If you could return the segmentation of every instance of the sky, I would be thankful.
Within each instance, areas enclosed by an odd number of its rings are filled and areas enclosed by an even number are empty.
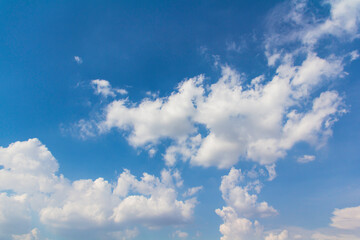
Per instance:
[[[177,239],[224,240],[360,240],[360,96],[360,28],[360,0],[226,1],[200,0],[159,1],[0,1],[0,239],[25,240],[103,239],[124,240]]]

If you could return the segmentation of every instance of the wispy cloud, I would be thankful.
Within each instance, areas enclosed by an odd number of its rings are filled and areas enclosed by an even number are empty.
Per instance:
[[[75,60],[78,65],[79,63],[79,65],[83,63],[83,62],[82,58],[78,56],[74,56],[74,60]]]
[[[303,156],[298,158],[297,161],[297,162],[302,163],[306,163],[311,162],[315,160],[315,156],[311,155],[305,155]]]

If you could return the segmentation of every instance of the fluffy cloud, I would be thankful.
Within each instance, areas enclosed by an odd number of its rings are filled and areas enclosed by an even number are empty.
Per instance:
[[[4,238],[10,234],[16,234],[20,236],[33,224],[33,217],[38,218],[42,224],[59,230],[72,231],[96,230],[100,234],[106,234],[106,231],[112,231],[111,236],[121,239],[119,231],[126,235],[132,234],[125,234],[122,229],[129,225],[140,224],[150,227],[159,227],[167,225],[174,225],[187,222],[192,218],[193,210],[197,201],[193,198],[178,200],[178,191],[182,186],[183,182],[178,171],[163,170],[160,178],[146,173],[139,180],[127,170],[120,174],[115,185],[101,178],[94,180],[78,180],[72,182],[61,175],[57,175],[58,163],[47,148],[37,139],[31,139],[27,141],[11,143],[7,148],[0,147],[0,165],[4,167],[0,171],[0,228],[3,228]]]
[[[0,237],[4,239],[6,235],[10,234],[14,234],[21,233],[27,230],[30,226],[31,221],[30,214],[31,213],[27,203],[27,195],[23,194],[21,195],[14,195],[10,196],[6,193],[2,192],[4,193],[0,193]]]
[[[335,209],[333,213],[334,216],[331,218],[332,224],[331,222],[331,226],[341,229],[360,229],[360,206],[356,207],[352,207],[341,209]]]
[[[177,92],[166,98],[144,99],[138,106],[134,106],[126,100],[118,100],[114,101],[107,106],[105,112],[106,117],[105,121],[100,123],[100,127],[103,131],[115,127],[125,130],[130,130],[130,134],[128,138],[130,144],[136,147],[158,142],[162,138],[170,137],[175,140],[180,140],[184,139],[190,134],[196,131],[191,121],[191,117],[196,111],[195,107],[193,103],[198,97],[202,96],[203,90],[201,84],[203,80],[203,76],[199,76],[185,81],[179,84]]]
[[[342,37],[350,35],[356,37],[358,30],[357,24],[359,20],[358,11],[360,5],[358,0],[328,1],[331,8],[328,17],[323,19],[310,18],[307,14],[307,1],[292,1],[290,10],[280,21],[293,27],[288,32],[272,33],[265,37],[266,53],[269,63],[275,70],[273,75],[261,75],[252,79],[247,79],[244,74],[238,72],[226,64],[220,65],[221,77],[211,85],[207,84],[203,75],[183,80],[169,96],[161,97],[155,95],[140,102],[132,102],[128,99],[117,99],[106,105],[103,111],[103,119],[94,123],[99,132],[104,133],[114,128],[125,131],[129,144],[137,148],[142,147],[152,153],[155,145],[159,144],[165,139],[171,139],[170,144],[163,155],[167,165],[172,166],[177,160],[188,161],[193,165],[208,167],[229,168],[237,163],[241,159],[249,159],[273,169],[274,163],[280,158],[284,158],[289,150],[299,142],[306,142],[317,148],[321,147],[332,133],[331,128],[339,115],[345,112],[342,97],[335,91],[324,90],[333,80],[344,76],[344,56],[318,54],[313,46],[320,39],[326,36]],[[96,93],[106,96],[116,96],[108,81],[94,79],[93,83],[96,88]],[[294,47],[283,47],[289,43],[296,43]],[[89,128],[85,127],[85,135]]]
[[[222,236],[221,240],[235,239],[236,240],[258,240],[263,239],[263,228],[257,220],[252,221],[250,218],[259,217],[266,217],[276,215],[277,211],[266,202],[257,202],[257,195],[261,190],[261,185],[259,180],[251,181],[243,186],[238,185],[245,182],[246,175],[239,169],[232,168],[229,172],[229,174],[222,177],[220,190],[227,206],[225,206],[221,209],[216,209],[215,213],[223,219],[223,224],[221,224],[219,229],[223,236]]]
[[[192,165],[207,166],[216,166],[220,168],[228,168],[238,162],[242,156],[265,165],[270,165],[286,155],[286,151],[292,148],[296,143],[304,141],[314,145],[325,142],[327,137],[331,135],[331,124],[336,120],[336,116],[343,112],[342,98],[334,91],[323,92],[317,97],[313,98],[312,109],[306,110],[308,100],[303,100],[311,98],[313,90],[330,79],[341,75],[343,68],[341,60],[333,57],[328,59],[321,58],[311,51],[301,65],[295,66],[291,57],[278,67],[276,74],[270,81],[265,81],[263,76],[253,79],[250,85],[243,84],[245,81],[237,71],[227,66],[222,66],[222,77],[215,83],[206,88],[203,82],[203,76],[199,76],[180,83],[177,91],[165,98],[145,99],[138,105],[133,104],[126,99],[116,100],[110,103],[106,108],[104,114],[105,119],[97,124],[101,132],[105,132],[114,127],[129,132],[128,139],[129,143],[135,147],[145,147],[157,144],[163,139],[169,138],[173,140],[173,144],[167,148],[164,157],[168,165],[173,165],[177,159],[189,160]],[[198,124],[205,126],[208,132],[199,131]]]
[[[236,210],[237,213],[242,216],[249,217],[256,216],[265,217],[278,214],[277,212],[273,207],[269,206],[267,202],[257,202],[257,194],[260,192],[261,188],[260,182],[258,180],[249,183],[244,186],[239,186],[239,183],[244,181],[245,176],[242,173],[240,169],[232,168],[228,175],[223,176],[221,182],[220,191],[222,192],[222,196],[226,203],[231,207]],[[252,190],[254,194],[249,193]]]
[[[223,236],[219,239],[224,240],[251,240],[260,239],[262,235],[262,226],[256,221],[252,222],[245,218],[240,218],[236,212],[232,207],[223,207],[221,210],[217,208],[216,213],[223,219],[224,223],[220,227],[220,231]]]
[[[91,85],[94,89],[95,90],[95,94],[100,95],[101,95],[106,98],[107,97],[115,97],[117,93],[123,95],[127,94],[127,91],[124,89],[116,89],[112,88],[110,83],[106,80],[100,79],[96,79],[91,81]]]
[[[48,193],[53,192],[57,185],[62,179],[56,176],[55,175],[59,167],[57,162],[48,149],[37,139],[29,139],[28,141],[22,142],[16,142],[11,144],[6,148],[0,147],[0,165],[4,166],[0,171],[0,189],[5,190],[12,190],[19,193],[28,193],[41,192]]]
[[[171,182],[172,176],[170,178],[166,178],[170,173],[163,170],[162,179],[155,178],[154,176],[146,174],[142,177],[141,181],[136,180],[130,173],[125,171],[124,173],[120,175],[117,186],[113,193],[121,197],[128,194],[129,191],[141,194],[126,197],[116,206],[111,217],[115,223],[124,223],[133,222],[142,223],[148,226],[153,227],[170,224],[177,224],[184,223],[191,219],[196,200],[194,198],[183,201],[179,201],[176,199],[177,193],[174,188],[175,185]]]
[[[277,234],[271,233],[265,237],[265,240],[284,240],[288,239],[288,232],[287,230],[283,230],[281,233]]]

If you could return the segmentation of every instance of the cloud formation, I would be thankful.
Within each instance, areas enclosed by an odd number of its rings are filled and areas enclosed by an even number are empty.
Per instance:
[[[286,230],[279,234],[271,233],[265,236],[264,228],[256,218],[263,218],[277,215],[279,213],[265,201],[259,202],[258,199],[258,195],[261,190],[261,184],[259,180],[250,179],[239,169],[231,168],[228,174],[222,177],[220,188],[221,193],[226,205],[220,209],[215,210],[216,214],[222,218],[223,222],[218,229],[222,235],[221,240],[285,240],[289,236]]]
[[[197,202],[195,197],[178,200],[178,191],[182,186],[183,182],[178,171],[163,170],[160,178],[146,173],[139,180],[127,170],[118,176],[117,183],[112,184],[102,178],[94,180],[89,179],[70,181],[62,175],[57,175],[58,163],[49,150],[37,139],[29,139],[28,141],[11,143],[7,148],[0,147],[0,163],[3,167],[0,171],[0,226],[4,238],[12,234],[22,236],[32,225],[34,216],[43,224],[59,231],[80,231],[89,230],[107,233],[111,236],[129,235],[124,229],[128,226],[140,224],[147,227],[157,227],[187,223],[192,217],[194,208]]]
[[[122,95],[126,95],[127,93],[128,92],[124,89],[120,89],[112,88],[111,84],[106,80],[100,79],[96,79],[91,81],[91,86],[94,88],[95,92],[96,95],[100,95],[106,98],[109,97],[115,97],[117,94],[118,93]]]
[[[339,77],[343,70],[341,58],[321,58],[311,51],[301,65],[294,65],[293,59],[286,59],[277,69],[275,76],[268,81],[262,76],[252,79],[248,85],[238,72],[228,66],[222,66],[222,75],[218,82],[206,87],[202,75],[181,82],[178,87],[169,97],[150,99],[145,99],[138,105],[131,102],[127,99],[115,100],[105,107],[104,114],[104,120],[96,123],[100,132],[106,132],[113,128],[128,132],[128,142],[135,147],[145,147],[157,145],[164,139],[170,138],[173,143],[165,150],[164,159],[168,165],[173,165],[179,159],[185,161],[189,160],[191,164],[208,167],[228,168],[234,165],[242,158],[250,159],[263,165],[270,165],[286,155],[286,151],[290,149],[298,142],[307,142],[317,147],[324,143],[331,134],[332,123],[337,120],[337,116],[344,112],[342,97],[335,91],[325,91],[312,98],[314,90],[323,84],[329,79]],[[200,131],[199,125],[205,126],[207,132]],[[309,99],[312,99],[309,110]]]
[[[344,67],[346,56],[357,57],[354,51],[350,55],[318,54],[316,46],[317,42],[325,37],[342,38],[347,37],[351,40],[358,36],[359,4],[357,0],[347,0],[345,1],[327,1],[331,9],[326,19],[314,19],[307,15],[308,10],[307,1],[293,1],[287,14],[281,18],[282,23],[293,27],[287,32],[273,32],[265,37],[265,55],[270,66],[274,71],[273,75],[266,74],[251,78],[226,64],[220,64],[221,74],[220,78],[212,84],[207,83],[207,79],[202,75],[183,80],[169,96],[160,97],[156,95],[138,102],[133,102],[127,98],[116,99],[105,106],[102,112],[102,119],[91,123],[91,130],[88,135],[93,135],[94,131],[98,133],[105,133],[115,128],[124,132],[130,145],[136,148],[142,148],[153,152],[155,147],[167,140],[171,142],[163,154],[166,165],[173,166],[178,160],[189,161],[191,165],[207,167],[230,168],[244,158],[266,166],[268,170],[277,160],[285,157],[290,149],[298,143],[305,142],[316,148],[323,146],[332,134],[332,126],[341,114],[346,112],[343,98],[337,91],[328,89],[333,80],[345,77]],[[106,96],[116,96],[108,81],[102,80],[92,80],[97,93]],[[288,47],[291,43],[294,47]]]
[[[331,226],[341,229],[349,229],[347,230],[356,229],[360,229],[360,206],[356,206],[358,207],[352,207],[341,209],[335,209],[333,213],[334,216],[331,218],[332,224],[331,222]]]

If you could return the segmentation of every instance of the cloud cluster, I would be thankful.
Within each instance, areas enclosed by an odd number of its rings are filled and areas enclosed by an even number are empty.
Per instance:
[[[71,181],[61,175],[57,175],[58,163],[49,150],[37,139],[29,139],[28,141],[11,143],[7,148],[0,147],[0,165],[4,168],[0,169],[0,223],[2,238],[7,238],[10,234],[22,236],[34,224],[34,217],[43,224],[51,228],[61,231],[96,231],[104,233],[108,233],[113,236],[137,235],[133,232],[124,230],[129,226],[140,224],[147,227],[159,227],[167,225],[176,225],[188,222],[192,218],[193,210],[197,202],[195,197],[178,200],[178,191],[182,186],[183,182],[178,171],[165,170],[161,171],[161,178],[145,173],[139,180],[127,170],[120,174],[116,183],[112,184],[102,178]],[[36,235],[35,231],[28,234]]]
[[[259,181],[260,180],[246,181],[247,176],[239,169],[231,168],[228,174],[222,177],[220,188],[221,193],[224,200],[227,205],[220,209],[215,210],[216,214],[222,218],[224,224],[221,224],[219,229],[222,235],[221,240],[257,240],[264,239],[264,234],[263,227],[257,220],[251,220],[255,218],[262,218],[277,215],[277,211],[266,202],[258,202],[258,198],[257,194],[259,194],[261,190],[261,185]],[[277,239],[272,232],[265,240],[273,239]],[[284,240],[288,238],[281,238],[281,240]]]
[[[290,11],[282,20],[283,25],[280,31],[284,29],[286,24],[292,26],[290,31],[272,34],[265,40],[266,50],[265,54],[268,58],[268,65],[276,68],[275,75],[268,80],[261,76],[252,80],[250,84],[246,85],[241,81],[241,75],[230,69],[226,71],[223,66],[222,78],[216,83],[210,86],[210,92],[196,105],[199,113],[196,117],[197,122],[205,124],[209,132],[201,144],[192,161],[193,162],[209,140],[213,143],[205,152],[222,162],[227,161],[233,165],[241,155],[267,166],[270,180],[276,175],[273,163],[286,155],[286,151],[290,149],[298,142],[307,142],[317,147],[321,147],[331,135],[331,126],[339,114],[346,112],[343,105],[342,99],[336,91],[320,90],[324,86],[328,86],[329,80],[343,77],[344,56],[336,56],[332,54],[320,57],[316,52],[318,41],[326,37],[347,38],[351,40],[358,37],[358,26],[360,14],[360,1],[356,0],[334,1],[326,1],[330,6],[330,14],[327,19],[306,18],[307,1],[292,1]],[[245,179],[241,171],[232,168],[227,176],[223,177],[220,189],[227,206],[215,211],[222,218],[224,223],[220,226],[221,240],[234,239],[250,239],[281,240],[290,238],[287,229],[277,234],[271,232],[265,237],[260,223],[256,220],[251,220],[254,216],[263,217],[277,212],[265,202],[257,203],[257,194],[249,194],[248,189],[256,191],[259,184],[253,181],[242,187],[237,184]],[[334,210],[331,226],[342,229],[355,229],[359,227],[356,211],[359,207]],[[358,239],[354,235],[346,234],[335,234],[329,235],[318,232],[312,235],[311,239]],[[297,160],[303,163],[315,160],[315,156],[305,155]],[[222,156],[216,154],[216,149],[223,145]],[[357,58],[356,52],[350,52],[351,61]],[[300,235],[293,235],[293,239],[305,239]],[[213,111],[204,111],[204,105],[211,103],[207,107]],[[232,116],[231,121],[227,116]],[[205,160],[202,165],[206,166]]]
[[[266,166],[272,166],[277,160],[286,156],[288,150],[300,142],[306,142],[317,148],[323,146],[332,132],[332,125],[342,113],[346,112],[342,97],[335,90],[327,90],[332,80],[344,77],[345,55],[337,56],[333,54],[317,53],[316,43],[327,35],[338,38],[351,36],[351,40],[357,37],[359,17],[359,1],[355,0],[337,1],[328,1],[331,8],[329,15],[326,19],[308,18],[307,13],[307,1],[293,1],[291,11],[281,20],[292,26],[291,31],[284,33],[272,33],[265,40],[265,54],[274,71],[273,75],[260,75],[251,79],[226,64],[220,65],[221,77],[212,84],[208,84],[205,77],[201,75],[182,81],[169,96],[160,97],[157,95],[146,98],[139,102],[133,102],[126,98],[116,99],[105,106],[102,113],[103,119],[89,124],[99,133],[105,133],[115,128],[124,132],[130,145],[148,150],[153,154],[157,145],[167,140],[171,140],[163,155],[166,165],[173,166],[177,160],[188,161],[193,165],[208,167],[229,168],[242,159],[248,159]],[[116,96],[108,81],[95,79],[92,83],[97,93],[106,96]],[[346,55],[356,59],[356,51]],[[289,48],[289,43],[297,47]],[[90,129],[86,127],[84,135]],[[93,135],[92,131],[87,135]]]
[[[235,210],[231,207],[223,207],[221,210],[217,208],[216,213],[223,219],[224,223],[220,227],[220,231],[223,236],[219,239],[224,240],[248,240],[261,239],[263,228],[257,220],[253,222],[246,218],[239,217]]]
[[[173,165],[177,159],[188,160],[194,165],[227,168],[237,163],[241,157],[250,159],[264,165],[270,165],[286,155],[286,151],[292,148],[296,143],[304,141],[316,146],[322,145],[331,134],[331,127],[337,115],[344,113],[342,99],[336,91],[324,91],[320,95],[313,97],[314,91],[329,79],[339,77],[343,70],[341,58],[321,58],[312,52],[307,54],[306,58],[301,65],[294,65],[294,59],[289,58],[277,68],[275,76],[267,81],[264,76],[257,77],[247,84],[238,72],[228,66],[222,66],[222,75],[219,81],[209,86],[205,86],[203,75],[180,82],[177,90],[168,97],[151,99],[145,99],[139,104],[132,103],[127,99],[114,100],[104,109],[104,120],[96,124],[102,133],[114,128],[118,128],[129,133],[128,138],[129,143],[135,147],[145,147],[151,149],[164,139],[169,138],[174,143],[165,150],[164,159],[168,165]],[[207,131],[202,131],[199,126],[204,126]]]
[[[240,169],[232,168],[228,175],[223,176],[221,183],[220,190],[222,194],[222,198],[225,200],[226,204],[236,210],[239,215],[246,217],[266,217],[276,215],[277,211],[273,207],[269,206],[267,202],[258,202],[257,199],[258,198],[256,194],[259,194],[261,190],[261,185],[259,180],[249,182],[244,186],[240,186],[240,183],[244,183],[245,177]],[[250,193],[253,192],[253,194]]]
[[[220,190],[226,205],[220,209],[215,210],[216,214],[222,218],[223,222],[218,229],[222,235],[221,240],[284,240],[293,239],[336,240],[355,240],[360,239],[358,235],[360,228],[360,206],[341,209],[335,209],[330,224],[333,228],[327,228],[310,230],[294,227],[287,226],[284,230],[265,230],[264,226],[256,219],[277,215],[279,213],[265,201],[261,202],[258,201],[258,195],[261,190],[261,186],[260,181],[250,177],[248,173],[244,173],[239,169],[232,168],[227,175],[223,176],[221,181]]]

